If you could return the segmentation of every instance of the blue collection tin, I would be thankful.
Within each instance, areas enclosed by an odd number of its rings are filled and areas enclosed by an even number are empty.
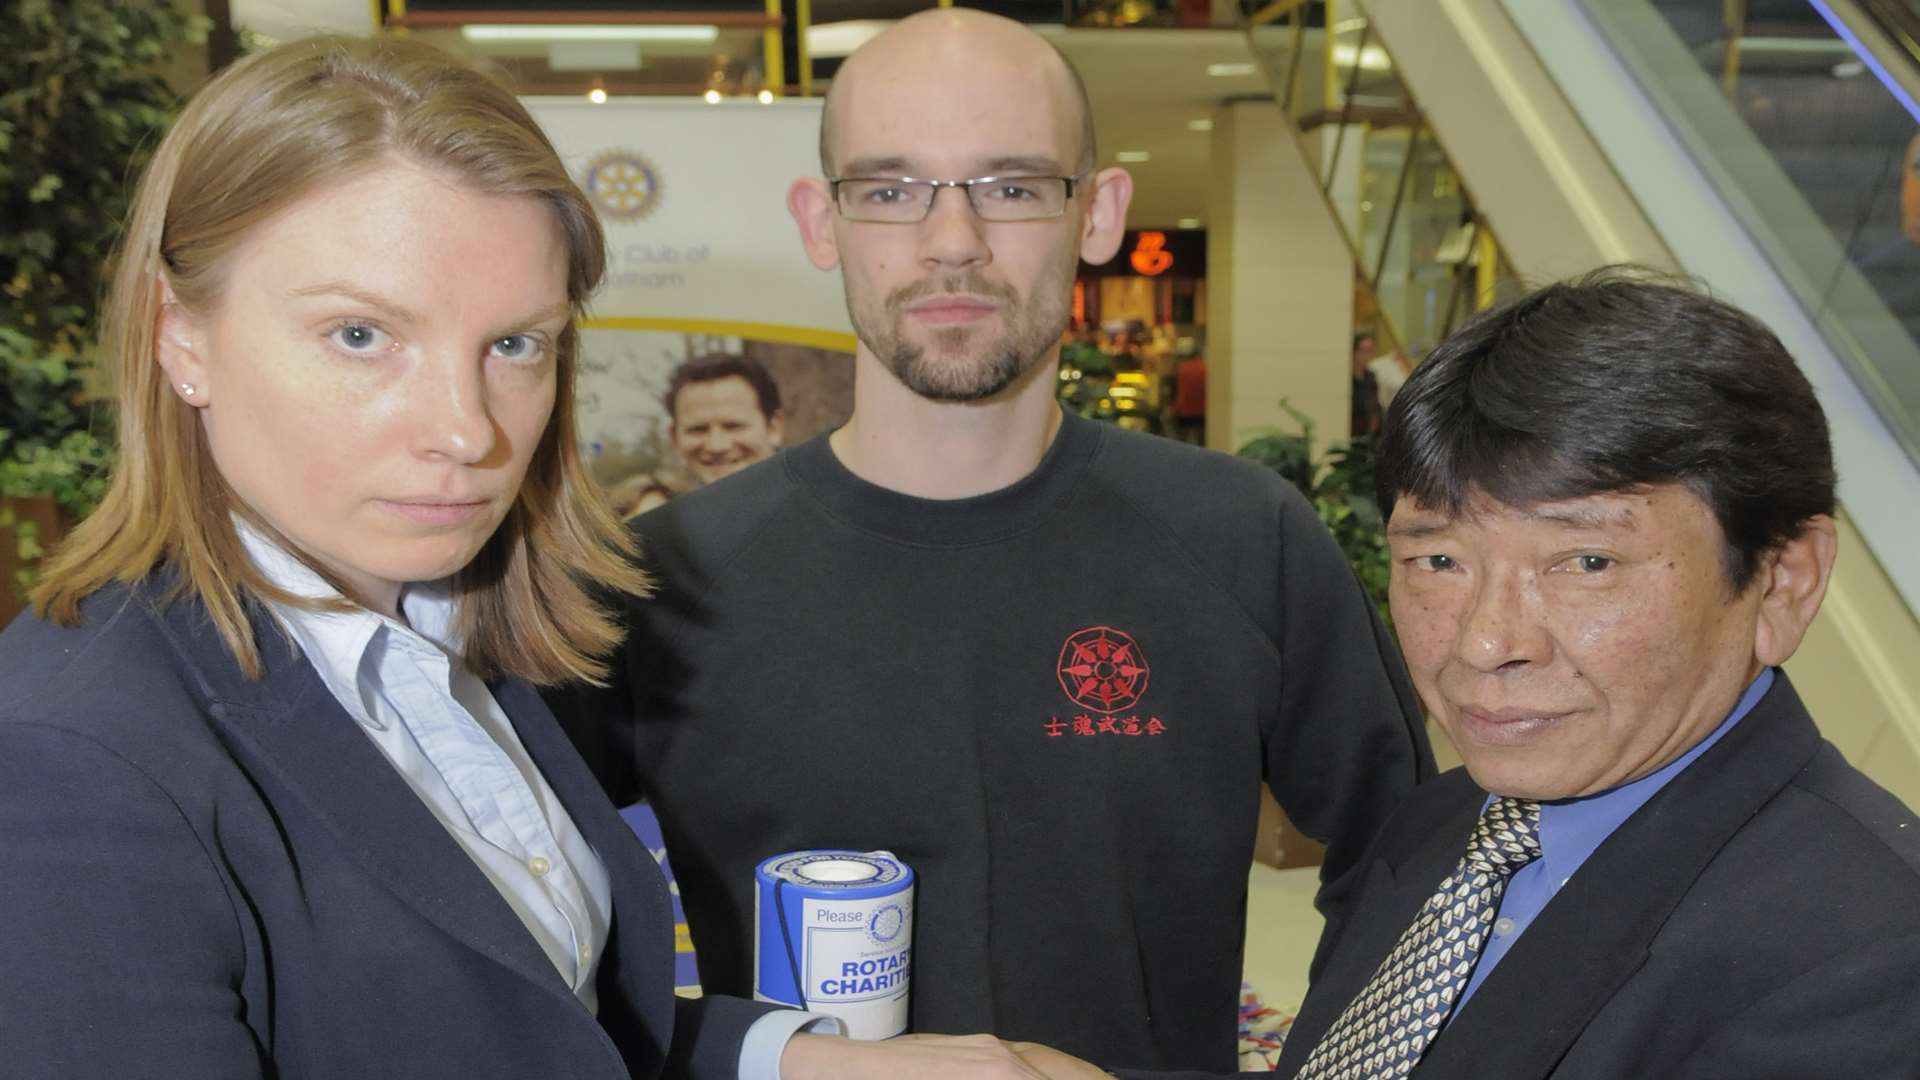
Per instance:
[[[785,1004],[839,1018],[852,1038],[885,1039],[907,1030],[915,876],[908,866],[886,851],[810,850],[776,855],[756,866],[756,952],[754,997],[758,1000]]]

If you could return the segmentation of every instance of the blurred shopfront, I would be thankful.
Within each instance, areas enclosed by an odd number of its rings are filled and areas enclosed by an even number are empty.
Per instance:
[[[1141,430],[1170,434],[1175,430],[1176,371],[1180,364],[1203,355],[1206,317],[1206,232],[1200,229],[1130,230],[1114,259],[1099,265],[1082,264],[1075,286],[1073,318],[1062,355],[1061,398],[1080,413]]]

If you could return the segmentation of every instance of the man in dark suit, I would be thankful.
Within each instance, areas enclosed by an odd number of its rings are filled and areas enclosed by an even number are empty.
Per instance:
[[[1466,764],[1411,795],[1375,843],[1355,917],[1330,940],[1279,1067],[1289,1077],[1548,1077],[1920,1077],[1920,830],[1912,813],[1824,743],[1780,665],[1794,652],[1823,599],[1835,553],[1833,464],[1825,419],[1809,385],[1773,335],[1746,314],[1685,289],[1604,271],[1577,283],[1552,286],[1475,322],[1430,355],[1394,401],[1380,449],[1379,478],[1393,558],[1392,609],[1410,670],[1428,713],[1452,738]]]
[[[1920,1077],[1920,820],[1826,743],[1782,670],[1823,600],[1835,554],[1835,479],[1826,421],[1810,387],[1775,337],[1750,316],[1693,292],[1616,270],[1549,288],[1480,318],[1431,353],[1393,401],[1380,447],[1378,481],[1392,552],[1391,608],[1412,677],[1430,717],[1450,735],[1466,765],[1419,786],[1390,818],[1364,860],[1357,908],[1320,943],[1312,986],[1287,1039],[1277,1075],[1299,1079],[1818,1080]],[[1022,1051],[1051,1077],[1097,1076],[1042,1048]]]

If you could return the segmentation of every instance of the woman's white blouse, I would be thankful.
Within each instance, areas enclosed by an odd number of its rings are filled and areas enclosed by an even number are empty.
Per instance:
[[[588,1010],[597,1010],[594,975],[610,928],[611,896],[606,869],[577,829],[522,745],[512,725],[483,682],[464,667],[453,627],[455,605],[443,586],[433,583],[404,586],[399,605],[406,624],[363,609],[338,613],[269,605],[339,702],[502,895]],[[301,598],[335,598],[340,594],[309,568],[243,522],[235,523],[255,565],[275,585]]]

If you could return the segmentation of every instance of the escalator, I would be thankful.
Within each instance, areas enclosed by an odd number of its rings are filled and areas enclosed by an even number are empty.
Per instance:
[[[1554,72],[1572,108],[1667,244],[1677,265],[1769,319],[1808,371],[1832,419],[1843,502],[1909,610],[1920,610],[1920,564],[1911,541],[1920,529],[1920,210],[1920,177],[1913,169],[1920,124],[1920,20],[1909,0],[1500,0],[1540,63]]]
[[[1920,632],[1920,554],[1920,236],[1920,0],[1327,0],[1313,4],[1279,2],[1252,16],[1248,39],[1314,164],[1329,206],[1353,240],[1362,284],[1391,312],[1396,289],[1413,296],[1439,265],[1477,263],[1475,308],[1511,290],[1510,280],[1545,281],[1603,262],[1634,261],[1689,274],[1771,324],[1807,372],[1828,411],[1841,477],[1843,555],[1821,617],[1790,669],[1840,749],[1909,801],[1920,801]],[[1454,313],[1431,302],[1397,305],[1412,346],[1453,325]],[[1421,203],[1455,216],[1473,243],[1401,224],[1436,218]],[[1378,182],[1398,162],[1398,183]]]
[[[1749,229],[1793,278],[1802,304],[1823,320],[1856,382],[1909,456],[1920,456],[1920,224],[1920,176],[1913,167],[1920,144],[1920,110],[1913,90],[1920,87],[1920,60],[1911,31],[1920,21],[1906,0],[1868,4],[1829,0],[1747,0],[1728,5],[1690,0],[1647,0],[1643,3],[1584,2],[1588,17],[1651,91],[1695,151],[1720,163]]]
[[[1729,105],[1771,156],[1837,245],[1909,336],[1920,341],[1920,179],[1913,158],[1920,123],[1888,84],[1882,82],[1843,32],[1847,24],[1806,0],[1755,0],[1729,20],[1725,11],[1711,12],[1685,0],[1657,0],[1651,5],[1706,74],[1718,79]]]

